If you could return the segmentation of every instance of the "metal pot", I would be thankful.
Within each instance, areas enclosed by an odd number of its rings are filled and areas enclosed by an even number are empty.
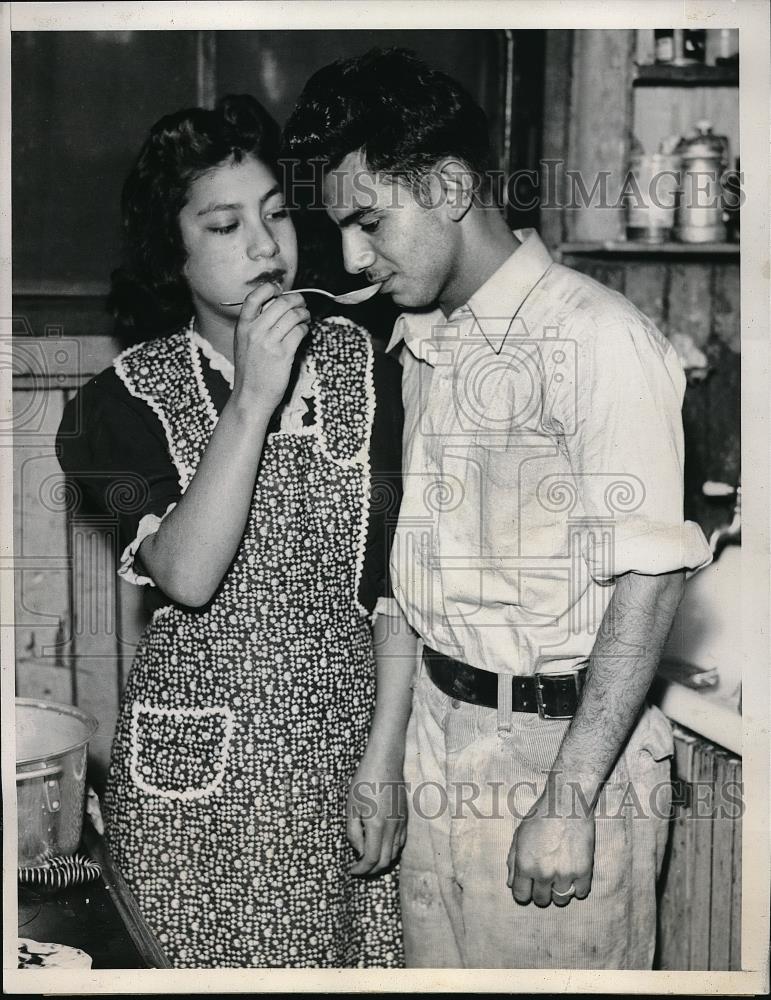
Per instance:
[[[16,712],[16,767],[18,846],[18,866],[34,865],[49,857],[74,854],[78,847],[82,831],[88,743],[98,728],[97,720],[77,707],[32,699],[17,698],[15,702]]]

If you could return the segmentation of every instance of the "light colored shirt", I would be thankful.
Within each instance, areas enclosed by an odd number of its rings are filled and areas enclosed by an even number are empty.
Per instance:
[[[391,558],[393,590],[408,620],[428,646],[485,670],[525,675],[570,670],[588,660],[618,575],[632,571],[649,576],[708,564],[712,555],[699,525],[683,520],[683,436],[681,411],[686,378],[674,349],[656,327],[623,296],[554,261],[534,230],[515,231],[520,246],[470,299],[447,319],[440,311],[400,315],[388,350],[402,342],[404,406],[403,500]]]

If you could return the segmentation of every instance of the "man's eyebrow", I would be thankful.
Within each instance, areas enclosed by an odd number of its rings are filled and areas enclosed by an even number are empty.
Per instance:
[[[215,211],[232,210],[237,210],[243,207],[241,203],[213,203],[206,206],[197,213],[198,217]],[[261,205],[274,196],[281,193],[281,189],[277,183],[260,198]]]
[[[373,211],[372,207],[367,207],[363,208],[359,208],[342,218],[337,220],[338,227],[342,229],[346,228],[356,223],[364,216],[372,212]]]
[[[276,195],[281,193],[280,185],[276,184],[266,192],[260,199],[260,203],[263,204],[267,201],[272,197]]]

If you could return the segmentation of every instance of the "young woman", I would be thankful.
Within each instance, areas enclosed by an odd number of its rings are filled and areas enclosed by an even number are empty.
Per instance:
[[[297,239],[277,179],[278,129],[254,98],[230,96],[214,110],[193,109],[164,117],[154,126],[124,187],[123,209],[128,261],[112,297],[123,326],[134,324],[136,338],[171,330],[128,348],[66,408],[59,439],[61,464],[99,508],[118,517],[125,545],[119,570],[124,579],[145,586],[153,616],[139,644],[122,703],[104,802],[109,846],[170,961],[180,967],[309,966],[399,966],[403,957],[394,864],[404,840],[402,762],[415,645],[390,595],[387,573],[388,534],[398,507],[401,427],[399,367],[374,352],[366,331],[339,317],[313,323],[301,295],[290,292],[297,266]],[[148,302],[160,318],[151,325]]]

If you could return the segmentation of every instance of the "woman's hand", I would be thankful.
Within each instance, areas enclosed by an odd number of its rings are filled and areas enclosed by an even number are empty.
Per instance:
[[[281,288],[272,282],[258,286],[245,298],[236,327],[234,341],[234,398],[245,402],[248,408],[270,416],[280,403],[288,385],[293,361],[298,347],[309,328],[310,315],[300,294],[294,293],[280,295]]]
[[[308,330],[309,315],[299,294],[279,296],[276,284],[263,284],[254,289],[244,302],[234,336],[234,389],[218,420],[191,481],[176,507],[163,519],[157,532],[144,539],[138,553],[138,562],[167,596],[185,606],[202,607],[211,600],[229,567],[241,541],[254,492],[255,480],[270,419],[285,393],[297,347]]]
[[[403,776],[403,751],[368,748],[352,779],[348,795],[347,812],[347,830],[348,840],[359,855],[359,859],[349,870],[352,875],[373,875],[381,873],[396,861],[405,843],[407,822],[406,793]]]
[[[352,875],[369,875],[381,873],[398,858],[406,840],[407,802],[403,773],[407,725],[412,703],[412,683],[416,662],[416,637],[399,608],[394,615],[377,615],[373,630],[377,690],[374,714],[366,750],[349,788],[347,807],[347,836],[360,858],[350,869]]]

